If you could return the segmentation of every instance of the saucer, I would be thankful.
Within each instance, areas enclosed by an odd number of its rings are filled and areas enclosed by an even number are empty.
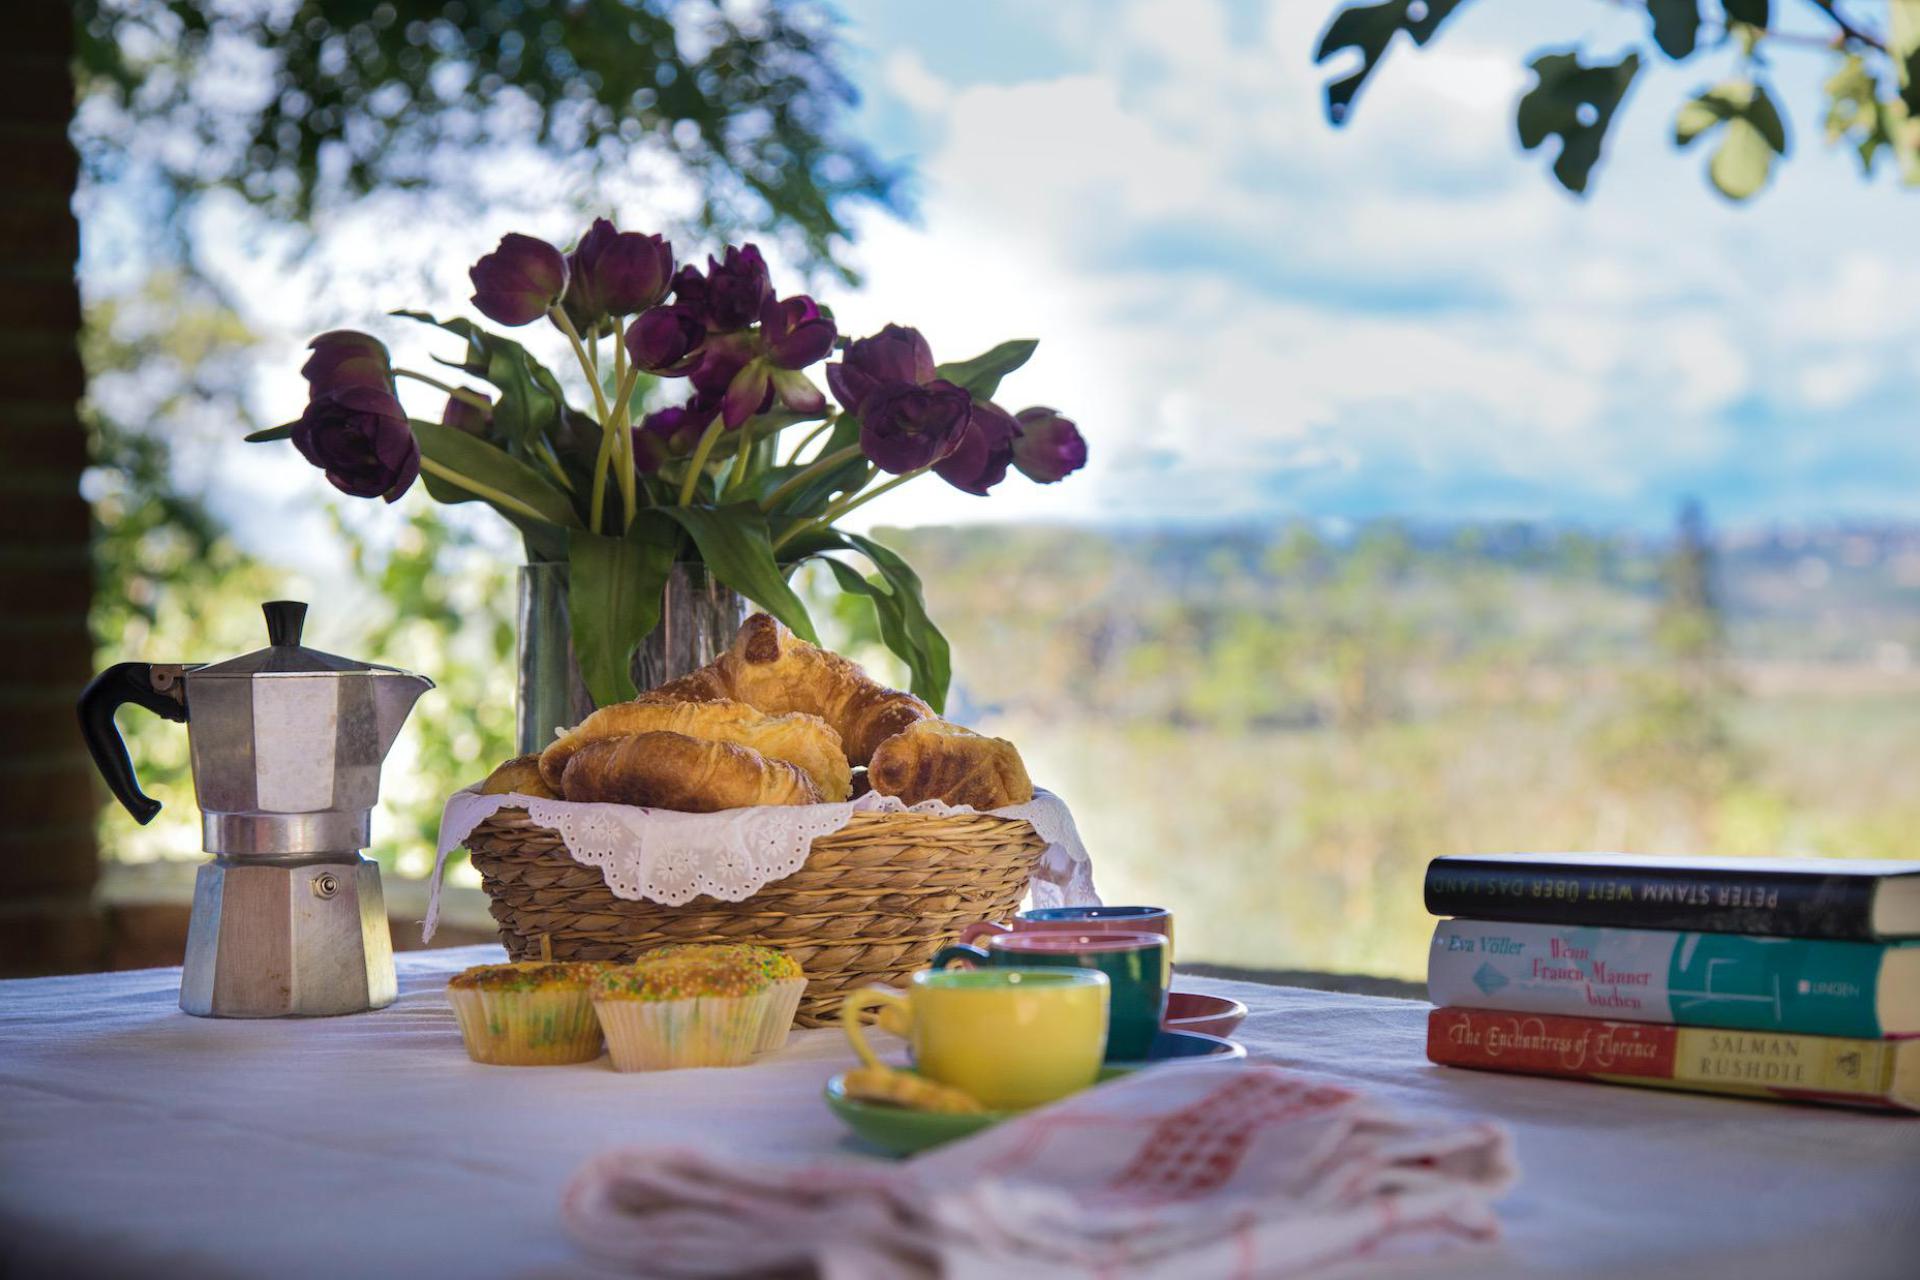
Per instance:
[[[1247,1057],[1245,1047],[1221,1036],[1195,1031],[1162,1029],[1156,1036],[1146,1056],[1141,1059],[1108,1063],[1109,1068],[1130,1070],[1170,1061],[1234,1061]]]
[[[1247,1007],[1241,1002],[1230,998],[1188,991],[1169,992],[1166,1012],[1163,1018],[1163,1027],[1169,1030],[1198,1032],[1228,1038],[1247,1015]]]
[[[970,1113],[938,1113],[848,1098],[844,1090],[844,1074],[835,1074],[823,1090],[826,1105],[847,1127],[869,1144],[896,1155],[908,1155],[970,1135],[1022,1113],[1013,1110]],[[1146,1059],[1105,1064],[1096,1079],[1096,1084],[1161,1063],[1180,1061],[1231,1062],[1246,1058],[1245,1048],[1233,1041],[1201,1033],[1163,1030],[1156,1038]]]
[[[1015,1111],[992,1111],[972,1113],[936,1113],[848,1098],[844,1090],[844,1073],[830,1078],[823,1093],[828,1108],[861,1139],[894,1155],[908,1155],[970,1135],[1022,1113]],[[1129,1072],[1134,1066],[1109,1065],[1101,1069],[1096,1084]]]

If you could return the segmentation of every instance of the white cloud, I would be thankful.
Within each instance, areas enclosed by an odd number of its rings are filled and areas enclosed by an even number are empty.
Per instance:
[[[1670,152],[1665,114],[1699,70],[1649,69],[1624,113],[1594,197],[1576,202],[1544,177],[1546,156],[1515,153],[1512,104],[1525,87],[1524,53],[1545,41],[1462,18],[1424,51],[1399,44],[1344,131],[1325,125],[1311,52],[1329,5],[1274,4],[1250,23],[1210,0],[1141,0],[1128,4],[1046,6],[1084,64],[1011,82],[967,83],[934,47],[889,50],[885,81],[935,140],[918,161],[926,194],[918,228],[870,221],[859,252],[873,286],[842,315],[922,324],[943,356],[961,355],[1017,333],[1044,339],[1033,367],[1010,386],[1046,398],[1082,421],[1097,459],[1089,474],[1044,492],[1010,487],[990,502],[905,495],[875,512],[891,520],[1048,514],[1240,516],[1288,504],[1287,471],[1340,472],[1343,501],[1361,501],[1376,470],[1383,499],[1447,507],[1455,491],[1508,480],[1571,512],[1591,498],[1663,516],[1675,490],[1761,449],[1734,426],[1743,405],[1786,418],[1810,408],[1830,417],[1891,382],[1920,391],[1920,270],[1895,262],[1900,195],[1861,183],[1810,140],[1760,202],[1735,209],[1700,189],[1696,156]],[[1819,65],[1808,62],[1779,97],[1812,101]],[[1271,463],[1265,481],[1227,475],[1255,457]],[[1141,485],[1138,471],[1157,464],[1171,484]],[[1821,436],[1848,448],[1844,429]]]

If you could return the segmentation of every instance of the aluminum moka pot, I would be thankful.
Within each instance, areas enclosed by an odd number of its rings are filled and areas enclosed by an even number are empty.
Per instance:
[[[202,812],[203,848],[215,857],[198,870],[179,1003],[188,1014],[228,1017],[321,1016],[383,1008],[397,996],[391,942],[377,865],[363,858],[383,760],[418,697],[434,685],[422,676],[301,647],[306,604],[279,600],[263,605],[270,645],[243,656],[208,665],[122,662],[96,676],[78,702],[82,730],[96,764],[116,798],[144,825],[162,806],[141,791],[113,716],[128,701],[188,726],[195,797]]]

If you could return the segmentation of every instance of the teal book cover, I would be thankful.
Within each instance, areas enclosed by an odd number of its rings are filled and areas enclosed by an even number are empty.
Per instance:
[[[1436,1005],[1871,1039],[1920,1032],[1920,950],[1913,944],[1878,944],[1703,933],[1451,920],[1436,927],[1429,966],[1430,996]]]

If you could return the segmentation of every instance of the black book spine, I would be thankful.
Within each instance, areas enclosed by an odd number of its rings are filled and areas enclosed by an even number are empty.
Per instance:
[[[1872,940],[1871,911],[1876,879],[1866,876],[1826,876],[1804,873],[1691,869],[1611,868],[1555,863],[1477,862],[1467,858],[1430,863],[1425,882],[1425,906],[1434,915],[1549,924],[1602,926],[1846,940]]]

